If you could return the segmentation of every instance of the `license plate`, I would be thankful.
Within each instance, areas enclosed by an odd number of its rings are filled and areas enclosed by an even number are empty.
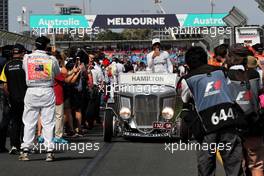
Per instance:
[[[156,129],[172,129],[172,123],[167,122],[163,123],[165,122],[154,122],[153,124],[153,128]]]

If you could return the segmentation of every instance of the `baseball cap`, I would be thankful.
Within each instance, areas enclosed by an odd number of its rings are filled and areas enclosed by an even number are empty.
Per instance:
[[[46,46],[50,43],[50,39],[44,36],[40,36],[42,37],[38,37],[35,42],[37,44],[35,45],[42,46]]]
[[[230,49],[230,53],[231,53],[237,56],[242,57],[246,57],[250,55],[252,55],[252,51],[251,51],[246,47],[242,46],[244,45],[237,44],[233,44],[235,45],[232,45]]]
[[[158,38],[154,38],[152,41],[152,45],[157,44],[155,43],[160,43],[160,39]]]
[[[20,44],[15,44],[12,50],[13,54],[20,54],[24,52],[26,52],[26,50],[24,46]]]
[[[253,49],[258,52],[263,52],[264,49],[262,44],[256,44],[252,46]]]

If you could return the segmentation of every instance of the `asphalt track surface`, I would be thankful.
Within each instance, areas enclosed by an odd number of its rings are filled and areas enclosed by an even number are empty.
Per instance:
[[[197,165],[195,151],[176,151],[173,153],[167,149],[165,150],[165,141],[128,140],[121,138],[114,139],[113,143],[103,143],[102,128],[97,126],[97,127],[88,133],[88,135],[80,138],[74,138],[70,140],[76,145],[86,143],[94,145],[95,143],[99,143],[99,150],[90,150],[90,148],[82,154],[83,150],[76,151],[70,150],[58,151],[56,154],[56,161],[52,162],[44,162],[45,154],[30,154],[30,161],[18,161],[18,155],[0,154],[0,176],[48,176],[52,175],[61,176],[130,176],[168,176],[172,175],[183,176],[196,176],[197,172],[196,165]],[[223,170],[218,168],[216,176],[225,176]],[[97,149],[94,146],[93,149]]]

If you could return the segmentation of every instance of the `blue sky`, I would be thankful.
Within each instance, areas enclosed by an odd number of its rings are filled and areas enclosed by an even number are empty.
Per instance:
[[[157,9],[153,2],[155,0],[91,0],[91,4],[92,14],[129,14],[152,13],[156,13]],[[83,7],[83,0],[9,0],[9,30],[12,32],[16,31],[17,33],[19,30],[19,25],[17,21],[17,17],[21,12],[22,6],[27,6],[28,11],[32,11],[33,14],[52,14],[54,11],[54,3],[62,3]],[[241,10],[248,16],[249,20],[249,24],[264,24],[264,13],[257,8],[257,3],[253,0],[215,0],[216,5],[215,10],[216,13],[224,13],[229,11],[234,6],[238,7]],[[210,13],[211,10],[209,0],[162,0],[162,5],[167,13],[173,14],[180,13]],[[89,0],[85,0],[86,2],[86,10],[88,14],[88,4]]]

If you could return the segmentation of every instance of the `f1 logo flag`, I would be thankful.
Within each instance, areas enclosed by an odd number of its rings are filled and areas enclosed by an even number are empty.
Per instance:
[[[216,80],[218,81],[213,81],[208,83],[206,87],[204,97],[210,96],[213,95],[220,93],[220,89],[222,85],[222,84],[221,80]]]
[[[237,97],[236,100],[239,104],[249,104],[249,102],[253,97],[252,92],[250,91],[241,91],[241,93],[240,91]]]

